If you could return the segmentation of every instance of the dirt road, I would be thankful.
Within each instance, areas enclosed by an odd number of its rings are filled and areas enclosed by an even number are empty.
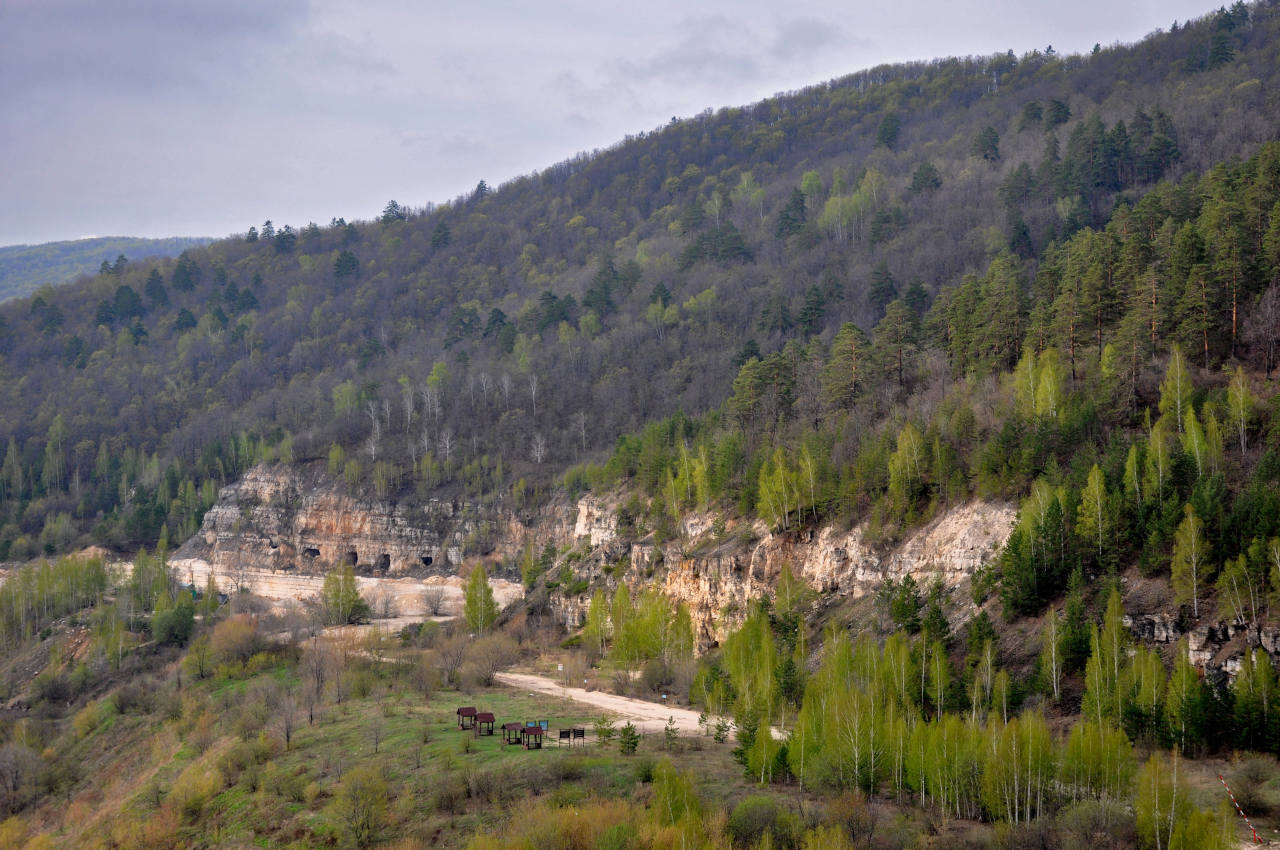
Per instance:
[[[549,678],[528,674],[505,672],[497,674],[496,678],[499,683],[524,691],[562,697],[606,710],[616,715],[622,720],[630,720],[640,731],[659,732],[666,726],[669,718],[674,718],[675,724],[682,734],[701,734],[703,730],[698,725],[699,712],[673,706],[666,706],[643,700],[619,696],[599,691],[590,691],[576,687],[567,687]]]

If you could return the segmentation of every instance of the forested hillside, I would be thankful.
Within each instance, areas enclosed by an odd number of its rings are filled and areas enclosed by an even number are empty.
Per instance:
[[[656,498],[636,506],[660,522],[680,501],[727,497],[784,525],[796,517],[792,468],[806,467],[806,510],[830,516],[874,514],[887,533],[944,500],[979,494],[1021,495],[1046,465],[1109,454],[1112,426],[1137,427],[1173,345],[1182,346],[1201,393],[1222,385],[1220,366],[1247,365],[1246,383],[1273,365],[1280,188],[1276,88],[1280,13],[1270,5],[1236,6],[1129,46],[1100,47],[1088,56],[1002,54],[877,68],[747,107],[710,111],[502,185],[424,209],[390,202],[376,221],[262,225],[168,261],[113,263],[91,278],[0,307],[0,384],[3,388],[0,558],[20,559],[93,541],[122,549],[190,535],[220,486],[260,459],[320,462],[350,485],[390,498],[442,493],[522,501],[546,493],[572,465],[571,490],[635,475]],[[978,398],[1021,361],[1031,376],[1034,413],[1061,424],[1052,437]],[[659,492],[700,440],[711,482],[696,498],[692,480]],[[1204,427],[1234,428],[1224,405],[1197,406]],[[896,454],[920,439],[906,473]],[[965,403],[945,398],[953,380]]]
[[[0,301],[10,298],[29,295],[45,284],[56,286],[100,269],[104,265],[114,266],[124,258],[174,257],[186,249],[207,244],[211,239],[179,237],[164,239],[150,239],[126,237],[100,237],[36,245],[19,245],[0,248]]]

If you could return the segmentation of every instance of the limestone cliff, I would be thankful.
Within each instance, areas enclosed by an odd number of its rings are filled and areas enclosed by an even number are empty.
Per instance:
[[[240,481],[223,489],[198,533],[175,553],[173,563],[182,578],[202,585],[211,571],[224,589],[246,583],[258,594],[279,599],[303,599],[318,592],[328,567],[350,563],[356,567],[362,590],[371,598],[390,597],[401,614],[458,613],[464,575],[472,564],[483,562],[495,571],[492,581],[499,602],[505,604],[526,596],[515,567],[527,543],[540,553],[549,543],[559,554],[545,582],[554,588],[535,594],[568,629],[583,623],[590,596],[597,587],[656,588],[689,606],[700,650],[715,644],[743,620],[753,599],[772,591],[785,564],[823,596],[856,597],[875,592],[886,580],[912,576],[924,587],[938,579],[954,591],[998,555],[1014,526],[1017,511],[1008,504],[974,502],[952,508],[891,546],[872,542],[865,524],[847,530],[827,525],[779,534],[759,522],[737,521],[702,512],[686,516],[675,539],[656,544],[653,536],[620,531],[615,504],[591,495],[572,503],[557,501],[534,512],[437,500],[409,504],[378,501],[354,495],[316,472],[280,465],[254,468]],[[1136,638],[1170,647],[1185,634],[1195,665],[1228,677],[1238,670],[1242,653],[1253,646],[1280,653],[1280,628],[1238,623],[1180,623],[1166,583],[1135,578],[1125,586],[1125,602]],[[952,593],[953,628],[976,612],[966,592]],[[566,566],[573,581],[561,581]]]
[[[978,502],[954,508],[892,547],[877,546],[868,541],[865,524],[845,532],[829,525],[797,534],[771,532],[762,522],[730,524],[718,531],[713,517],[697,513],[683,521],[681,538],[656,546],[650,537],[630,542],[619,537],[615,516],[603,501],[590,497],[579,500],[575,530],[583,550],[573,563],[576,577],[612,585],[621,579],[633,588],[654,586],[689,606],[701,648],[716,643],[743,620],[751,600],[772,590],[785,563],[820,593],[855,597],[874,592],[887,579],[898,580],[910,574],[925,587],[939,577],[948,588],[955,588],[998,554],[1015,524],[1016,510],[1008,505]],[[566,626],[577,627],[586,613],[587,595],[573,597],[553,596],[552,605]]]
[[[550,542],[559,553],[554,573],[568,565],[574,579],[571,587],[556,586],[547,601],[557,619],[572,629],[582,622],[590,592],[597,586],[655,587],[689,606],[702,648],[719,640],[743,619],[752,599],[771,591],[785,563],[821,593],[855,597],[873,591],[886,579],[913,575],[924,585],[938,577],[953,588],[999,552],[1013,525],[1015,510],[1007,505],[975,503],[952,509],[891,548],[872,545],[863,525],[848,531],[826,526],[797,535],[773,533],[761,523],[719,522],[713,514],[692,514],[683,521],[679,538],[658,545],[651,536],[626,536],[619,531],[616,510],[608,501],[588,495],[574,504],[559,501],[534,512],[433,500],[415,504],[383,502],[360,497],[308,470],[276,465],[255,467],[242,480],[223,489],[198,533],[175,553],[174,564],[185,578],[201,583],[211,570],[222,585],[250,584],[260,595],[299,599],[318,591],[324,571],[333,565],[354,564],[365,591],[383,591],[395,597],[403,614],[421,613],[421,592],[438,586],[447,596],[446,611],[460,600],[460,575],[474,562],[505,565],[494,581],[502,602],[521,595],[514,566],[527,542],[539,551]]]
[[[444,611],[454,610],[461,595],[459,574],[470,563],[513,564],[526,539],[540,544],[548,529],[571,526],[572,512],[550,508],[525,519],[511,510],[438,500],[409,504],[365,499],[305,469],[275,465],[254,467],[242,480],[222,489],[217,503],[206,513],[200,531],[175,552],[172,562],[183,578],[201,584],[211,571],[222,588],[248,585],[259,594],[278,599],[300,599],[316,593],[328,568],[350,564],[357,570],[363,591],[385,591],[397,599],[404,614],[422,613],[429,605],[420,599],[422,592],[437,587],[445,597]],[[522,593],[510,573],[496,576],[493,583],[500,602],[508,602]]]

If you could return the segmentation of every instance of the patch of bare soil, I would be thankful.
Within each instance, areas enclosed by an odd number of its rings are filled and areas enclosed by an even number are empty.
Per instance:
[[[700,714],[692,710],[596,691],[590,691],[577,687],[568,687],[551,679],[529,674],[504,672],[497,674],[496,679],[500,683],[525,692],[557,696],[599,708],[616,715],[623,720],[630,720],[640,731],[657,732],[663,730],[671,717],[681,733],[699,734],[702,730],[698,722]]]

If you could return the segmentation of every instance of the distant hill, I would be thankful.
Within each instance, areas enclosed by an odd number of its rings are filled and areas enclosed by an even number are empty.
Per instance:
[[[202,237],[175,237],[163,239],[153,239],[126,237],[101,237],[41,244],[0,247],[0,301],[33,293],[44,284],[56,285],[68,282],[81,275],[97,271],[105,261],[113,264],[121,254],[131,259],[175,256],[188,248],[206,245],[213,240]]]
[[[915,420],[907,443],[936,453],[936,475],[914,456],[912,490],[877,515],[913,523],[930,509],[971,496],[1021,498],[1052,459],[1078,493],[1094,458],[1120,453],[1110,488],[1123,480],[1125,439],[1151,403],[1171,345],[1180,345],[1215,390],[1215,440],[1224,441],[1225,365],[1264,374],[1276,359],[1260,298],[1280,273],[1280,6],[1257,3],[1079,57],[1038,52],[944,59],[876,68],[753,104],[708,111],[513,180],[424,210],[390,202],[375,221],[267,222],[164,260],[128,260],[67,284],[0,306],[0,463],[0,559],[97,544],[122,550],[188,538],[221,488],[261,459],[311,462],[352,489],[387,499],[531,500],[635,476],[641,493],[629,515],[652,530],[697,490],[780,521],[798,509],[793,468],[803,468],[805,504],[852,521],[889,497],[888,461],[906,419]],[[1054,439],[994,405],[991,391],[1022,358],[1025,349],[1068,375],[1074,400],[1064,408],[1054,379],[1033,405],[1081,417]],[[1256,536],[1280,535],[1280,526],[1213,549],[1232,558]],[[955,386],[974,388],[974,401],[941,403]],[[469,551],[485,551],[487,531],[478,530]],[[1205,490],[1205,505],[1230,504]]]

